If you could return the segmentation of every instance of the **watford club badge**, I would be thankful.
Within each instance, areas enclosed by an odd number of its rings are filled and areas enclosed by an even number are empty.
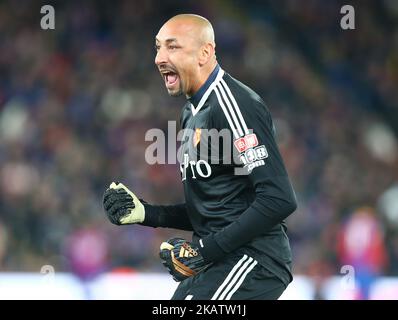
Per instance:
[[[196,148],[198,144],[199,144],[201,136],[201,130],[200,128],[196,128],[195,133],[193,139],[194,148],[195,146]]]

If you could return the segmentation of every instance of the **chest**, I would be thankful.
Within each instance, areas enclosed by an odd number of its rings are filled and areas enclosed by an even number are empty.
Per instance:
[[[212,172],[210,159],[208,157],[210,145],[207,137],[209,130],[212,130],[211,123],[210,108],[207,106],[194,115],[190,110],[185,113],[182,122],[182,134],[181,145],[178,152],[178,157],[180,164],[180,168],[183,182],[187,179],[206,178],[210,177]]]
[[[226,170],[230,170],[230,166],[234,163],[234,157],[232,147],[232,132],[227,128],[214,127],[217,122],[211,112],[211,108],[207,107],[194,115],[192,113],[186,114],[182,121],[183,135],[181,140],[181,145],[178,154],[179,163],[183,181],[187,180],[192,181],[205,180],[221,174]]]
[[[210,107],[206,106],[206,107],[201,109],[198,113],[194,114],[191,110],[185,112],[182,123],[182,135],[180,153],[184,154],[188,154],[191,159],[194,159],[200,151],[208,131],[212,129],[211,126],[211,122]]]

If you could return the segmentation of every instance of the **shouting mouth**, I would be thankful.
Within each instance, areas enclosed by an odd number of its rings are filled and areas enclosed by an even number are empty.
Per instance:
[[[179,80],[179,76],[175,71],[169,70],[162,70],[161,73],[164,79],[166,87],[169,89],[171,89],[176,86]]]

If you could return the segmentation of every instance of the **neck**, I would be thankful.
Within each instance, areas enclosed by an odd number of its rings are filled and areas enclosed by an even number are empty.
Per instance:
[[[213,71],[217,64],[217,62],[215,59],[214,61],[201,70],[201,71],[198,77],[198,80],[195,86],[190,93],[187,93],[186,96],[187,99],[191,98],[203,85],[206,82],[210,75]]]

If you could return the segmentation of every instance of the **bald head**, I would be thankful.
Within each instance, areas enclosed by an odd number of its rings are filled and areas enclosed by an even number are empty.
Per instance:
[[[181,14],[173,17],[166,22],[160,29],[156,37],[156,45],[157,53],[155,62],[165,80],[165,83],[170,95],[176,96],[184,93],[188,97],[194,94],[206,80],[217,64],[215,53],[215,39],[213,27],[207,19],[198,15],[192,14]]]
[[[197,40],[199,45],[202,45],[208,43],[212,44],[215,48],[215,37],[213,28],[210,22],[205,18],[201,16],[193,14],[181,14],[173,17],[166,22],[163,26],[175,25],[180,27],[191,34]]]

